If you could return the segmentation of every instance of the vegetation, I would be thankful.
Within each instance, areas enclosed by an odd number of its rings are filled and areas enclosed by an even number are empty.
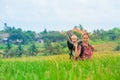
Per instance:
[[[117,44],[117,46],[113,49],[116,51],[120,51],[120,40]]]
[[[15,52],[18,57],[19,57],[23,56],[21,55],[24,54],[24,50],[21,44],[20,43],[17,47]]]
[[[51,31],[42,33],[41,32],[42,38],[45,42],[49,41],[50,42],[58,42],[66,40],[66,35],[59,33],[61,32],[54,31]]]
[[[119,40],[120,38],[120,29],[118,28],[113,28],[113,29],[106,31],[105,31],[102,29],[98,30],[98,29],[93,31],[93,34],[91,34],[91,39],[94,41],[100,40],[107,41],[112,41]]]
[[[33,43],[29,48],[29,53],[28,51],[29,54],[27,55],[32,56],[36,56],[38,52],[38,51],[35,44]]]
[[[50,43],[52,42],[47,42],[44,44],[45,50],[46,53],[47,51],[47,55],[51,55],[55,54],[56,55],[64,53],[67,53],[66,47],[67,48],[66,42],[58,42]]]
[[[56,31],[47,31],[46,27],[42,32],[38,33],[28,30],[30,31],[24,31],[20,28],[17,28],[9,26],[8,26],[6,22],[4,25],[4,30],[1,30],[0,33],[0,41],[1,45],[0,46],[0,50],[5,51],[1,53],[5,56],[2,57],[15,57],[28,56],[45,55],[56,55],[66,53],[68,53],[67,46],[66,42],[67,38],[65,34],[65,31],[64,33]],[[118,28],[113,28],[113,29],[106,31],[102,29],[98,30],[100,29],[94,30],[94,31],[90,33],[90,43],[94,45],[101,43],[111,42],[115,42],[119,41],[120,37],[120,29]],[[120,46],[119,43],[114,47],[112,47],[112,50],[118,51],[120,50]],[[81,29],[82,30],[86,31],[82,25],[81,24],[77,26],[74,27],[77,27]],[[78,33],[74,33],[80,38],[81,38],[81,35]],[[40,45],[36,46],[36,44],[42,44],[42,46]],[[41,53],[42,54],[37,54],[37,53]],[[35,44],[32,44],[33,43]]]
[[[75,62],[69,59],[69,55],[64,53],[69,53],[68,50],[66,42],[66,38],[65,34],[62,33],[57,31],[47,31],[47,29],[46,28],[43,32],[37,33],[33,31],[24,31],[20,28],[10,27],[5,23],[4,30],[0,31],[0,57],[4,57],[0,59],[0,80],[116,80],[120,79],[120,51],[120,45],[119,41],[120,37],[120,29],[118,28],[114,28],[110,30],[106,31],[102,30],[103,29],[98,30],[94,30],[94,32],[90,33],[91,39],[90,38],[90,43],[94,45],[95,49],[93,56],[91,60],[85,60],[83,61],[79,60]],[[85,30],[82,25],[81,25],[75,27],[79,27],[81,30]],[[49,56],[38,56],[40,55],[51,55]],[[76,33],[78,36],[82,36],[80,34]]]
[[[114,54],[110,53],[109,54],[103,53],[100,54],[94,53],[92,60],[88,61],[89,60],[82,61],[78,61],[76,62],[69,60],[69,56],[67,55],[50,56],[46,57],[30,57],[16,58],[4,59],[0,60],[0,80],[82,80],[80,79],[85,80],[119,80],[120,78],[120,54],[118,53]]]

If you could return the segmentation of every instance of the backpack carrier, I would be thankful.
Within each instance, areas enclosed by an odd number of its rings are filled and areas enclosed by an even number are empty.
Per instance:
[[[70,60],[73,56],[73,53],[72,53],[75,49],[75,48],[72,41],[71,40],[71,36],[74,35],[74,32],[71,30],[67,32],[67,45],[70,52],[69,53],[70,58],[69,56]],[[81,47],[81,52],[79,56],[80,58],[83,54],[84,50],[84,48],[82,44],[82,41],[78,39],[78,45],[80,45]]]

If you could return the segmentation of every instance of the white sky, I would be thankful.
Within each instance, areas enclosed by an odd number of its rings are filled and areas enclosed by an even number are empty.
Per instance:
[[[63,31],[72,29],[75,25],[77,25],[82,24],[85,29],[89,31],[91,31],[95,29],[99,29],[101,28],[106,30],[110,29],[114,27],[119,27],[120,29],[120,0],[0,0],[0,29],[3,29],[5,21],[9,26],[14,26],[18,28],[22,28],[24,30],[32,30],[38,32],[43,31],[45,27],[48,30],[63,30]]]

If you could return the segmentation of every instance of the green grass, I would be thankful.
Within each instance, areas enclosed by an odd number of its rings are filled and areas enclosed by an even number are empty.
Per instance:
[[[71,60],[69,60],[69,56],[68,55],[46,56],[48,57],[32,57],[14,58],[4,59],[0,59],[0,80],[119,80],[120,78],[120,53],[118,52],[114,52],[116,53],[112,54],[113,52],[109,53],[105,53],[101,54],[94,53],[93,57],[91,60],[79,61],[79,60],[75,62]]]

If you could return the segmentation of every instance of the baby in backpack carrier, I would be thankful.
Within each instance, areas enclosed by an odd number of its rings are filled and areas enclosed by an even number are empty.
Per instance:
[[[74,46],[73,59],[76,60],[76,59],[80,54],[80,46],[77,41],[77,36],[76,35],[72,35],[71,37],[71,41],[72,41]]]

